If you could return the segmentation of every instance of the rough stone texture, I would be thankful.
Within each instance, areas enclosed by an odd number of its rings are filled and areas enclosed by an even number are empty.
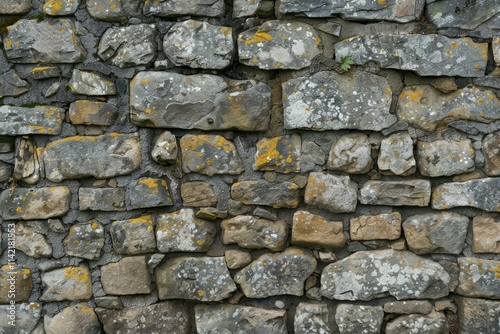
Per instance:
[[[294,182],[271,183],[264,180],[260,180],[256,181],[243,181],[234,183],[231,188],[231,197],[233,200],[241,202],[247,205],[262,205],[271,206],[275,208],[294,208],[298,206],[299,202],[299,188]]]
[[[496,218],[490,217],[477,216],[473,218],[473,249],[474,253],[500,253],[500,223]]]
[[[108,264],[101,267],[101,281],[102,287],[106,294],[117,295],[147,294],[151,292],[151,280],[149,271],[147,267],[146,256],[136,256],[134,257],[126,257],[115,263]]]
[[[77,63],[83,61],[86,55],[86,52],[77,35],[74,23],[68,19],[64,19],[50,20],[39,22],[32,20],[21,19],[7,28],[7,33],[3,41],[4,48],[6,55],[10,62],[17,63]]]
[[[12,176],[13,180],[20,180],[28,184],[35,184],[39,181],[41,177],[40,172],[41,171],[40,160],[41,160],[40,153],[31,137],[23,136],[18,143],[16,150],[14,164],[14,168]]]
[[[236,274],[233,280],[240,285],[240,288],[247,298],[264,298],[276,295],[289,295],[302,296],[304,292],[304,282],[313,272],[316,267],[316,260],[310,250],[301,249],[292,247],[281,253],[265,254],[261,256]]]
[[[368,215],[359,216],[350,219],[350,236],[351,240],[375,240],[379,239],[388,240],[395,240],[401,237],[401,214],[398,212],[394,212],[390,214]]]
[[[114,253],[122,254],[137,254],[150,253],[155,251],[156,247],[155,235],[154,234],[153,220],[151,214],[133,219],[118,221],[113,222],[110,227],[110,233],[112,240]]]
[[[496,333],[500,331],[500,325],[497,320],[500,316],[500,301],[494,301],[482,299],[459,297],[456,301],[458,308],[457,316],[461,333]]]
[[[336,311],[335,318],[341,334],[355,334],[359,333],[374,334],[380,333],[384,316],[384,313],[381,306],[356,305],[348,304],[339,304]]]
[[[0,303],[5,304],[10,304],[11,300],[18,302],[26,301],[31,297],[33,286],[33,281],[32,274],[30,269],[21,267],[14,264],[4,264],[0,269]],[[11,285],[14,281],[15,293],[15,297],[9,296],[13,290]],[[13,276],[15,280],[11,280]]]
[[[464,173],[474,167],[474,150],[470,140],[456,141],[436,140],[438,141],[428,142],[419,141],[417,144],[417,161],[419,170],[422,175],[434,177],[441,176],[447,176]]]
[[[37,233],[37,229],[23,222],[16,223],[15,232],[16,232],[15,239],[15,248],[23,252],[27,255],[35,258],[52,257],[52,248],[51,244],[47,241],[43,234]]]
[[[169,301],[147,306],[135,306],[126,308],[122,310],[113,310],[101,308],[96,308],[96,312],[103,326],[104,332],[107,334],[121,333],[126,334],[132,334],[138,331],[145,333],[156,334],[166,333],[177,334],[190,334],[189,313],[188,308],[183,302],[175,301]]]
[[[306,211],[296,211],[293,216],[292,234],[291,243],[293,245],[302,246],[310,248],[321,248],[334,250],[341,249],[346,243],[346,238],[343,232],[343,221],[330,221],[321,216],[310,213]]]
[[[43,12],[48,15],[53,16],[63,16],[67,15],[74,14],[78,8],[80,4],[80,0],[46,0],[43,6]]]
[[[237,250],[227,250],[224,254],[226,263],[228,268],[231,269],[238,269],[243,267],[247,265],[252,262],[252,258],[250,253],[245,252]]]
[[[325,164],[326,160],[326,156],[325,152],[320,146],[313,142],[309,141],[305,141],[302,143],[301,154],[301,161],[300,165],[302,173],[309,172],[315,170],[317,166],[321,166]]]
[[[177,251],[192,252],[205,252],[210,248],[213,242],[216,231],[214,224],[196,217],[193,209],[183,209],[170,213],[166,213],[158,216],[156,220],[156,231],[157,247],[160,252],[173,252]]]
[[[436,299],[448,295],[448,285],[451,276],[436,262],[418,256],[410,252],[390,250],[375,250],[373,251],[360,251],[353,254],[324,268],[321,278],[321,294],[329,299],[348,300],[370,300],[390,295],[399,300],[404,299]]]
[[[14,70],[12,70],[7,72],[0,75],[0,98],[6,96],[17,96],[21,95],[30,90],[30,84],[24,80],[22,80]]]
[[[255,307],[245,306],[229,305],[225,304],[211,305],[197,304],[194,309],[196,325],[199,334],[222,333],[255,333],[278,334],[287,334],[286,321],[286,310],[271,310]]]
[[[89,13],[93,18],[97,20],[125,22],[129,15],[137,9],[139,4],[137,0],[111,0],[107,1],[95,0],[86,0],[86,6]]]
[[[475,43],[468,36],[460,39],[446,37],[442,35],[432,34],[424,35],[418,34],[400,35],[368,35],[351,37],[335,44],[335,58],[339,63],[343,57],[350,56],[355,65],[363,65],[370,61],[377,61],[382,68],[389,68],[414,71],[421,76],[440,76],[483,77],[485,74],[486,64],[488,57],[487,53],[488,43]]]
[[[270,20],[259,26],[243,32],[238,37],[238,51],[240,63],[249,66],[255,66],[261,69],[267,70],[282,69],[300,69],[310,66],[313,58],[322,53],[321,47],[322,41],[316,30],[308,24],[296,21],[290,21]]]
[[[168,131],[164,131],[155,141],[154,146],[151,153],[153,160],[162,165],[175,164],[178,160],[178,149],[177,142],[175,137],[172,133]]]
[[[434,306],[428,301],[424,300],[411,300],[407,301],[397,301],[385,303],[383,308],[384,312],[388,313],[405,314],[429,314],[434,310]]]
[[[70,189],[66,186],[58,187],[26,188],[17,187],[12,191],[8,189],[3,191],[0,195],[0,215],[3,219],[8,220],[17,219],[24,220],[43,219],[63,216],[70,210],[70,200],[71,196]]]
[[[203,301],[219,301],[229,297],[237,288],[230,276],[223,257],[190,257],[182,256],[168,260],[164,263],[155,269],[155,275],[159,299],[175,299],[179,298],[183,299]],[[217,282],[217,284],[212,284],[208,282]]]
[[[92,298],[92,286],[90,272],[88,268],[83,266],[72,266],[53,270],[48,272],[42,273],[42,282],[44,289],[42,296],[39,298],[43,301],[81,300]]]
[[[307,129],[320,131],[327,130],[352,129],[379,131],[388,127],[397,122],[396,116],[389,113],[392,100],[392,92],[388,83],[384,77],[361,71],[351,71],[342,75],[332,72],[320,72],[308,77],[293,79],[289,80],[283,84],[283,95],[284,121],[286,129]]]
[[[139,135],[136,133],[128,134],[112,133],[100,136],[75,136],[53,141],[46,146],[43,155],[43,159],[45,166],[46,178],[54,182],[59,182],[66,179],[76,179],[90,177],[101,179],[111,178],[116,176],[129,174],[136,170],[140,167],[142,160],[140,152],[140,146]]]
[[[455,292],[466,297],[479,297],[493,299],[500,299],[500,280],[497,278],[500,277],[500,261],[489,260],[472,257],[463,257],[458,259],[458,263],[460,268],[459,281],[458,287],[456,288]]]
[[[93,334],[101,333],[101,325],[93,309],[89,307],[86,303],[80,303],[73,306],[69,306],[65,308],[59,313],[52,317],[46,315],[44,318],[44,328],[46,334],[70,333]]]
[[[3,182],[8,181],[11,176],[13,172],[13,166],[10,164],[0,161],[0,182]]]
[[[2,0],[0,8],[0,14],[23,14],[29,12],[31,8],[32,0]]]
[[[404,180],[402,181],[366,181],[360,190],[360,203],[363,204],[380,205],[403,206],[419,206],[423,207],[429,204],[431,192],[431,183],[427,180]]]
[[[345,172],[351,174],[363,174],[368,172],[372,168],[371,147],[367,134],[359,133],[352,133],[343,136],[334,144],[331,146],[327,164],[327,169]]]
[[[15,305],[14,309],[15,315],[15,327],[8,323],[11,322],[11,314],[12,310],[11,305],[0,305],[0,313],[5,316],[0,317],[0,326],[5,334],[18,333],[30,333],[37,334],[33,330],[36,326],[41,316],[42,310],[42,304],[35,302],[25,303]]]
[[[473,29],[490,20],[492,21],[500,16],[500,8],[494,2],[472,1],[461,0],[457,1],[449,0],[443,0],[439,1],[433,0],[427,0],[425,16],[427,20],[435,25],[439,28],[444,28],[453,27],[465,29]]]
[[[309,175],[304,197],[305,203],[325,209],[335,213],[350,212],[354,212],[357,204],[357,184],[350,180],[349,176],[338,176],[316,172],[311,172]]]
[[[492,41],[492,47],[494,60],[497,65],[500,65],[500,37],[496,36],[493,36]]]
[[[482,153],[484,157],[485,163],[484,170],[487,176],[500,176],[500,132],[495,132],[497,133],[490,134],[485,137],[482,144]]]
[[[38,134],[57,135],[61,133],[62,121],[61,114],[64,110],[60,108],[47,106],[36,106],[32,108],[28,108],[4,105],[0,107],[0,135],[7,135],[14,136],[19,135]]]
[[[95,220],[90,220],[89,222],[72,225],[68,233],[68,236],[64,239],[63,243],[65,251],[68,255],[79,257],[91,260],[95,260],[100,258],[101,249],[102,249],[105,243],[104,230],[103,226]]]
[[[140,126],[191,129],[212,130],[233,129],[245,131],[262,131],[267,130],[271,111],[271,88],[263,83],[259,83],[252,80],[235,80],[208,74],[201,74],[186,76],[179,74],[167,72],[139,72],[130,83],[130,112],[132,122]]]
[[[68,84],[68,86],[73,94],[78,94],[95,96],[116,95],[117,91],[114,83],[100,73],[96,73],[88,71],[83,71],[77,69],[73,70],[71,78]]]
[[[274,171],[282,173],[300,172],[301,146],[301,137],[297,134],[270,138],[264,138],[257,142],[257,150],[255,154],[253,167],[255,170],[268,171]]]
[[[50,78],[55,78],[60,76],[61,72],[57,66],[35,66],[30,72],[31,77],[36,80],[38,80]]]
[[[377,162],[379,168],[381,172],[389,172],[396,175],[408,175],[415,172],[416,162],[413,153],[413,140],[407,132],[402,133],[397,133],[383,139],[380,146],[380,150]]]
[[[141,179],[131,182],[127,189],[127,196],[130,206],[134,209],[156,207],[173,205],[167,182],[163,179],[155,178],[141,178]]]
[[[98,125],[109,126],[113,125],[118,115],[118,108],[111,104],[103,102],[84,100],[78,100],[71,103],[69,109],[68,115],[72,124],[77,125]]]
[[[400,316],[388,322],[386,326],[386,334],[409,334],[418,332],[424,334],[445,334],[449,333],[448,323],[444,314],[439,312],[433,312],[428,315],[423,315],[413,314]]]
[[[441,210],[461,206],[468,206],[478,208],[487,211],[491,211],[500,212],[500,178],[485,178],[481,179],[477,179],[464,182],[455,182],[445,183],[434,188],[432,196],[432,208]]]
[[[183,201],[183,205],[189,207],[195,207],[212,206],[217,203],[217,197],[213,189],[213,187],[210,183],[202,181],[193,181],[181,184],[181,196]]]
[[[272,251],[278,251],[282,250],[287,238],[287,227],[285,221],[274,221],[252,216],[237,216],[230,219],[224,220],[221,223],[222,232],[221,237],[223,244],[234,244],[234,243],[243,248],[258,249],[266,248]]]
[[[80,188],[78,193],[79,203],[79,210],[105,211],[122,211],[126,210],[125,203],[125,190],[122,188]]]
[[[406,239],[409,249],[418,254],[437,253],[460,254],[465,245],[465,241],[467,234],[467,230],[469,223],[469,218],[452,212],[445,212],[441,213],[429,213],[414,215],[407,218],[403,223],[403,227]]]
[[[211,0],[207,1],[197,0],[160,0],[158,1],[149,1],[144,4],[143,13],[148,16],[153,15],[163,17],[168,17],[190,15],[217,17],[223,16],[225,8],[224,1],[222,0]]]
[[[326,304],[317,304],[305,303],[301,302],[297,307],[295,312],[294,323],[294,329],[296,334],[330,334],[331,332],[329,325],[329,314],[328,309]]]
[[[233,6],[232,17],[234,18],[251,17],[257,15],[258,11],[262,6],[262,0],[249,1],[245,0],[236,0],[233,2]]]
[[[493,92],[486,90],[479,90],[474,87],[467,87],[448,94],[443,94],[431,86],[425,85],[417,85],[419,86],[406,87],[402,92],[399,97],[397,108],[397,114],[400,121],[406,122],[409,126],[426,131],[438,131],[443,130],[451,123],[455,121],[464,120],[482,123],[489,123],[495,121],[500,120],[500,116],[497,111],[500,107],[500,101]]]

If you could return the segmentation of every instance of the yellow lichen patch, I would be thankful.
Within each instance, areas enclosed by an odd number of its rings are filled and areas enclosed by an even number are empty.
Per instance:
[[[150,80],[146,78],[145,79],[141,79],[140,82],[140,84],[147,85],[150,83]]]
[[[277,148],[277,144],[280,138],[281,137],[276,137],[267,140],[263,140],[257,143],[258,153],[255,158],[255,166],[258,168],[267,164],[273,160],[278,159],[280,154]]]
[[[246,39],[245,44],[250,45],[248,44],[253,44],[266,41],[270,41],[274,38],[267,32],[261,31],[257,31],[252,38],[253,39],[247,40]]]
[[[316,45],[320,45],[322,41],[320,37],[316,37],[315,39],[315,43]]]
[[[423,93],[424,93],[422,89],[409,89],[403,91],[400,96],[401,99],[408,99],[408,98],[412,101],[417,101],[422,97]]]
[[[480,70],[482,67],[482,65],[480,64],[476,64],[475,68],[478,70]]]
[[[93,313],[93,309],[87,306],[88,305],[83,305],[80,309],[82,312],[87,313]]]
[[[204,241],[202,240],[197,240],[197,244],[201,246],[202,245],[204,244]]]
[[[232,33],[232,29],[229,27],[221,27],[220,30],[221,33],[227,36],[231,34]]]
[[[11,49],[12,47],[12,43],[11,39],[5,39],[4,42],[6,49]]]
[[[146,114],[151,114],[151,109],[150,108],[146,108],[145,111]]]
[[[72,279],[81,282],[85,282],[89,280],[89,274],[87,269],[82,267],[69,267],[64,270],[64,276],[68,279]]]
[[[449,49],[448,48],[445,52],[446,55],[451,56],[452,55],[452,51]]]
[[[97,222],[93,221],[91,221],[90,224],[91,224],[91,228],[94,229],[98,229],[100,226]]]
[[[203,297],[205,293],[204,292],[203,290],[198,290],[197,293],[199,297]]]
[[[459,44],[457,42],[453,41],[451,43],[452,47],[457,48],[458,48]]]
[[[142,184],[147,186],[150,189],[152,189],[152,194],[157,194],[159,185],[158,186],[158,181],[154,179],[143,179],[139,181],[138,184]]]
[[[387,4],[386,0],[377,0],[377,3],[381,6],[385,6],[383,7],[387,6]]]
[[[477,104],[479,105],[483,104],[484,100],[482,98],[478,98],[477,100]]]
[[[23,211],[21,207],[17,207],[15,211],[18,213],[21,213]]]

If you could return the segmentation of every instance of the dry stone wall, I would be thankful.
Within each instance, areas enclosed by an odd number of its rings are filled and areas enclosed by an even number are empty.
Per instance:
[[[500,333],[500,6],[497,1],[455,0],[280,0],[0,0],[1,51],[0,56],[0,333],[267,333],[354,333],[467,333]]]

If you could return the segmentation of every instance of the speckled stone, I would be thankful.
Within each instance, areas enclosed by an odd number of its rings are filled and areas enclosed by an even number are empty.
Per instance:
[[[427,20],[439,28],[447,28],[451,27],[456,28],[460,28],[468,30],[473,30],[485,23],[491,22],[494,26],[494,22],[500,18],[500,9],[495,2],[484,1],[450,0],[442,0],[438,1],[432,0],[427,0],[425,16]],[[497,24],[496,29],[500,28]]]
[[[96,334],[101,333],[101,325],[93,309],[89,307],[86,303],[80,303],[75,305],[66,307],[57,314],[52,317],[46,315],[44,318],[44,328],[46,334],[72,333],[91,334]]]
[[[474,151],[471,140],[454,141],[439,140],[430,142],[417,141],[417,161],[419,170],[421,175],[433,177],[446,176],[465,173],[474,167]]]
[[[444,314],[440,312],[433,312],[427,315],[412,314],[400,316],[388,322],[386,326],[386,334],[412,334],[418,327],[418,334],[430,334],[449,333],[448,322]]]
[[[463,257],[458,259],[458,263],[460,268],[459,281],[458,287],[456,288],[455,292],[466,297],[478,297],[492,299],[500,299],[500,280],[497,278],[500,277],[500,261],[489,260],[473,257]]]
[[[296,334],[330,334],[331,332],[329,325],[329,312],[326,304],[314,304],[301,302],[297,306],[295,313],[294,320],[294,329]]]
[[[30,86],[28,82],[24,80],[19,77],[15,70],[11,70],[0,75],[0,98],[6,96],[18,96],[24,94],[30,90]]]
[[[255,170],[270,171],[274,171],[282,173],[300,172],[301,142],[301,138],[299,134],[293,134],[291,135],[268,138],[263,138],[256,143],[257,149],[255,154],[253,167]]]
[[[84,266],[71,266],[53,270],[48,272],[42,273],[42,283],[44,287],[43,293],[40,299],[44,301],[81,300],[92,298],[92,283],[89,269]]]
[[[243,181],[234,183],[231,188],[231,198],[246,205],[262,205],[271,206],[274,208],[294,208],[298,206],[299,202],[299,187],[293,182],[272,183],[264,180],[260,180],[256,181]]]
[[[496,301],[479,298],[471,298],[459,297],[455,299],[458,309],[457,316],[461,333],[496,333],[500,332],[500,325],[498,321],[500,317],[500,301]]]
[[[18,222],[15,227],[15,248],[23,252],[27,255],[36,258],[52,257],[52,247],[43,234],[37,233],[37,229],[31,226],[24,222]]]
[[[53,16],[62,16],[74,14],[78,8],[80,4],[80,0],[45,0],[43,7],[43,12],[48,15]]]
[[[368,172],[372,168],[371,146],[367,135],[363,133],[351,133],[341,137],[338,141],[331,146],[327,164],[327,169],[345,172],[351,174],[363,174]]]
[[[63,241],[64,249],[67,255],[79,257],[91,260],[96,260],[100,258],[100,253],[105,243],[104,230],[103,226],[98,222],[93,219],[85,223],[81,223],[72,225],[67,236]]]
[[[5,334],[29,333],[33,334],[37,334],[37,332],[33,331],[37,324],[41,316],[42,310],[42,305],[37,302],[33,302],[29,303],[16,303],[13,310],[11,305],[0,305],[0,314],[3,314],[0,318],[0,326]],[[14,318],[12,312],[15,311],[15,327],[8,323]]]
[[[106,1],[98,0],[86,0],[86,6],[88,13],[89,11],[90,16],[97,20],[112,21],[124,22],[127,18],[127,15],[122,6],[122,0],[110,0]],[[128,1],[124,0],[123,3]]]
[[[130,182],[127,191],[127,198],[130,206],[134,209],[157,207],[172,205],[173,203],[170,194],[168,185],[166,180],[158,178],[150,178],[146,177]]]
[[[0,135],[7,135],[12,136],[21,135],[38,134],[57,135],[61,133],[62,125],[62,120],[61,115],[64,111],[63,109],[55,107],[45,106],[36,106],[32,108],[28,108],[4,105],[0,107]]]
[[[170,131],[165,131],[155,140],[151,155],[153,160],[162,165],[174,164],[178,162],[178,153],[179,151],[177,143],[176,138]]]
[[[157,1],[151,1],[145,2],[143,11],[146,16],[155,15],[153,16],[167,17],[171,17],[189,15],[216,17],[223,17],[225,10],[225,5],[223,0],[212,0],[208,1],[190,0],[161,0]]]
[[[136,256],[134,257],[126,257],[115,263],[110,263],[101,267],[101,282],[104,293],[112,295],[124,295],[147,294],[151,293],[151,279],[147,264],[146,256]]]
[[[482,147],[482,153],[484,157],[485,164],[484,169],[486,175],[491,176],[500,176],[500,131],[492,134],[487,135],[483,140]]]
[[[156,242],[154,233],[153,220],[151,215],[146,215],[137,218],[113,222],[110,227],[110,233],[113,245],[114,252],[121,254],[136,254],[151,253],[155,251],[156,247]]]
[[[481,216],[473,217],[473,223],[472,227],[473,233],[473,249],[474,253],[500,253],[500,221],[492,217]]]
[[[356,334],[361,333],[372,334],[376,334],[380,333],[384,316],[384,312],[381,306],[358,305],[348,304],[338,304],[335,315],[335,319],[341,334]]]
[[[350,236],[351,240],[376,240],[380,239],[385,240],[397,240],[401,235],[401,214],[397,212],[394,212],[390,214],[368,215],[364,215],[353,218],[350,219]]]
[[[216,204],[218,200],[213,188],[212,184],[202,181],[193,181],[189,182],[181,183],[181,195],[183,202],[183,206],[194,207],[212,206]]]
[[[402,181],[369,181],[365,182],[359,192],[361,204],[378,205],[403,206],[419,206],[424,207],[429,204],[431,193],[431,182],[427,180],[404,180]]]
[[[70,81],[68,83],[71,93],[84,95],[97,96],[116,95],[117,91],[114,83],[102,74],[88,71],[82,71],[74,68]]]
[[[343,221],[331,221],[321,216],[310,213],[306,211],[296,211],[293,216],[292,234],[291,243],[293,245],[317,249],[320,248],[337,250],[342,248],[346,243],[346,238],[343,232]]]
[[[28,301],[32,293],[33,287],[33,281],[32,274],[30,269],[21,267],[14,264],[4,264],[0,269],[0,303],[5,304],[10,304],[11,300],[18,302]],[[15,290],[15,294],[14,298],[8,296],[13,293],[11,283],[14,282]],[[14,281],[10,278],[15,277]]]
[[[311,172],[308,177],[308,182],[305,191],[304,202],[335,213],[354,212],[357,205],[357,184],[351,180],[349,176],[339,176],[321,173],[319,172]]]
[[[78,196],[79,202],[79,210],[106,211],[110,212],[115,211],[126,211],[125,200],[125,189],[121,188],[85,188],[81,187],[83,188],[79,188]]]
[[[32,3],[32,0],[2,0],[2,3],[0,7],[0,14],[24,14],[30,11]]]
[[[413,140],[407,132],[403,132],[401,133],[397,133],[383,139],[381,143],[377,162],[379,169],[383,173],[407,176],[414,173],[416,169],[416,162],[413,153]]]
[[[79,125],[98,125],[109,126],[113,125],[118,115],[118,108],[109,103],[103,102],[84,100],[77,100],[70,104],[68,115],[72,124]]]

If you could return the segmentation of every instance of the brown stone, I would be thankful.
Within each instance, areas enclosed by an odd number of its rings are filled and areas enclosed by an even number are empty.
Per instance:
[[[112,126],[118,115],[118,109],[113,105],[108,103],[85,100],[78,100],[71,103],[69,109],[68,113],[72,124],[91,125],[95,125]]]
[[[115,263],[111,263],[101,267],[101,281],[103,289],[107,294],[120,295],[147,294],[151,292],[151,280],[149,271],[147,267],[146,256],[137,256],[135,257],[127,257]]]
[[[31,295],[33,287],[32,275],[30,269],[19,267],[15,264],[6,264],[0,268],[0,303],[10,303],[11,299],[17,302],[27,301]],[[15,294],[14,298],[8,296],[14,291]],[[11,277],[15,277],[15,281],[9,280]],[[14,282],[14,287],[10,284]]]
[[[500,221],[498,218],[479,216],[473,218],[473,251],[476,253],[500,253]]]
[[[101,327],[98,318],[93,309],[84,303],[80,303],[73,306],[69,306],[63,309],[62,311],[51,318],[47,316],[44,319],[44,327],[46,334],[74,333],[85,334],[94,334],[101,333]]]
[[[241,268],[249,264],[252,260],[251,254],[249,253],[238,250],[227,250],[224,254],[226,262],[227,267],[230,269],[236,269]]]
[[[343,232],[343,223],[340,221],[329,221],[323,217],[318,215],[312,214],[306,211],[296,211],[293,217],[292,237],[291,244],[301,246],[312,248],[341,249],[346,243],[346,238]]]
[[[390,214],[383,214],[371,216],[361,216],[350,219],[350,234],[351,240],[375,240],[380,239],[391,240],[395,240],[399,238],[401,234],[401,215],[397,211]]]
[[[217,202],[217,197],[215,193],[211,184],[207,182],[201,181],[194,181],[181,184],[181,195],[183,202],[184,206],[193,207],[214,206]]]

